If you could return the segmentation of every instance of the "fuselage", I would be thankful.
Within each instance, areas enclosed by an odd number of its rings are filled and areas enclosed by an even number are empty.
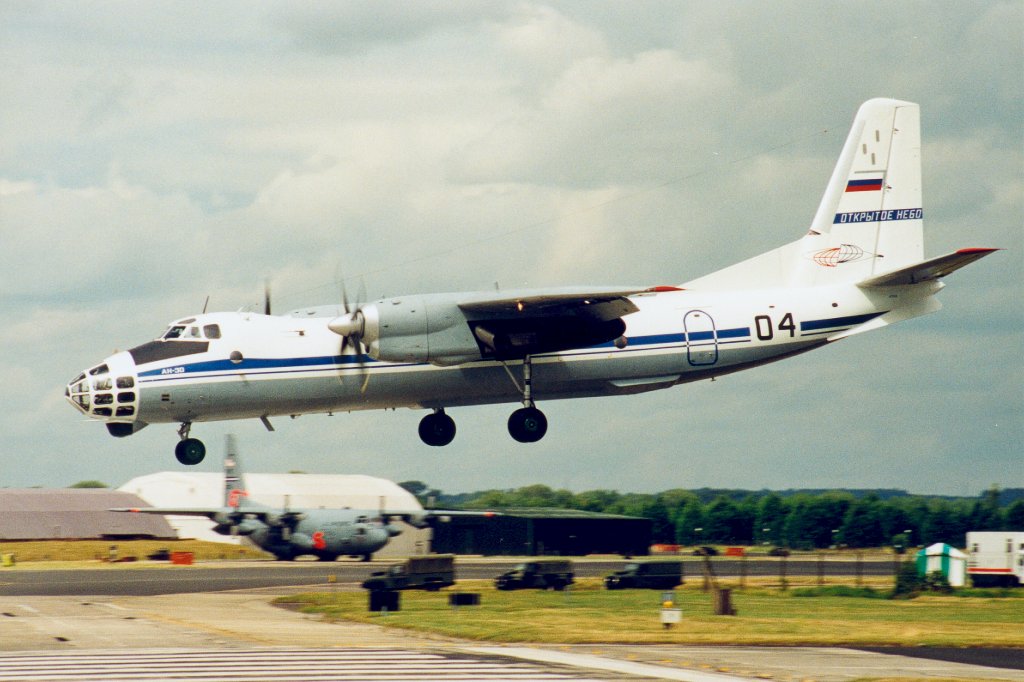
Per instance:
[[[392,532],[391,527],[372,521],[367,512],[356,510],[298,510],[303,518],[292,528],[287,530],[256,521],[247,529],[246,535],[254,544],[282,559],[292,559],[298,556],[309,554],[328,560],[344,555],[367,557],[385,546],[391,537],[397,534],[397,529]],[[231,532],[228,528],[226,534]]]
[[[385,361],[343,346],[341,337],[326,325],[339,314],[338,306],[324,306],[277,316],[242,312],[204,314],[176,321],[160,339],[112,356],[75,378],[65,391],[70,402],[88,416],[106,421],[113,435],[127,435],[149,423],[206,421],[401,407],[435,408],[520,401],[521,390],[509,375],[522,360],[502,362],[484,357],[450,366],[419,361]],[[867,290],[849,284],[828,287],[786,288],[731,292],[655,291],[630,297],[639,310],[624,317],[625,333],[613,341],[575,349],[532,355],[533,398],[540,400],[638,393],[729,373],[813,349],[838,334],[912,301],[914,288]],[[392,305],[390,299],[373,304],[381,308]]]

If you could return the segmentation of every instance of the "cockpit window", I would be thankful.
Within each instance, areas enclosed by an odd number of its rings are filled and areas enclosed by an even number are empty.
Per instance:
[[[203,327],[204,335],[209,339],[217,339],[221,338],[221,332],[218,324],[210,324]]]
[[[165,340],[174,339],[180,338],[186,330],[186,326],[182,325],[174,325],[161,337]]]

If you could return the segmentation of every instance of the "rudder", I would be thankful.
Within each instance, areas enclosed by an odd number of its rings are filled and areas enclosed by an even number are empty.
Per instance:
[[[799,243],[799,264],[794,268],[792,284],[806,286],[857,281],[918,262],[923,258],[923,216],[920,148],[920,113],[918,104],[891,99],[871,99],[861,106],[807,235]]]

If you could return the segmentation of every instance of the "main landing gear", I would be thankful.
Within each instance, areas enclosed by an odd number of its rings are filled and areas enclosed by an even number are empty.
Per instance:
[[[456,432],[455,421],[440,408],[427,415],[419,423],[419,436],[424,443],[431,446],[445,446],[453,440]]]
[[[537,442],[545,435],[547,428],[547,421],[545,415],[536,407],[532,398],[532,358],[528,355],[524,357],[522,368],[523,378],[523,385],[522,390],[524,407],[517,410],[510,415],[508,422],[508,429],[511,436],[518,442],[527,443]],[[513,382],[518,388],[518,384],[507,365],[503,365]]]
[[[523,363],[523,383],[522,388],[507,365],[503,364],[511,379],[523,396],[523,407],[512,413],[508,420],[508,431],[514,440],[524,443],[538,442],[545,435],[547,428],[547,418],[536,406],[532,398],[532,365],[530,356],[525,356]],[[429,446],[445,446],[453,441],[456,431],[454,420],[441,408],[437,408],[432,412],[421,419],[419,426],[419,434],[422,441]]]
[[[206,450],[205,446],[201,440],[189,437],[191,422],[184,422],[179,429],[178,433],[181,439],[175,448],[175,455],[177,459],[181,464],[190,466],[199,464],[205,458]]]

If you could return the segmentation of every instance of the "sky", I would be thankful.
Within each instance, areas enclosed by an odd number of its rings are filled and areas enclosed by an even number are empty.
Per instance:
[[[653,492],[674,488],[901,488],[924,494],[975,495],[989,486],[1024,487],[1024,5],[1020,2],[440,2],[0,2],[0,340],[0,487],[61,487],[92,478],[117,486],[138,475],[182,468],[173,458],[176,425],[156,425],[117,440],[64,402],[63,386],[85,367],[160,335],[168,322],[202,310],[258,309],[269,278],[276,311],[339,301],[339,279],[371,296],[519,287],[679,284],[795,239],[805,234],[859,104],[879,95],[921,104],[926,256],[979,245],[1006,249],[948,278],[941,311],[760,369],[637,396],[547,402],[548,435],[536,445],[517,444],[505,432],[512,404],[452,409],[459,435],[446,449],[423,446],[415,432],[422,412],[407,409],[275,419],[271,434],[256,420],[195,425],[209,452],[199,470],[218,471],[225,433],[235,433],[248,471],[367,474],[426,483],[449,493],[541,483],[557,488]]]

